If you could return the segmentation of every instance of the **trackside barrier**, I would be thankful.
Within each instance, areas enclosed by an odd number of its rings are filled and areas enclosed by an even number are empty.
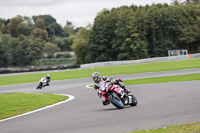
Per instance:
[[[189,54],[189,59],[191,59],[191,54]]]
[[[145,59],[133,60],[120,61],[116,61],[100,62],[87,64],[83,64],[79,66],[82,68],[92,68],[97,67],[112,66],[116,65],[131,64],[141,63],[150,62],[166,61],[179,60],[183,60],[187,59],[198,58],[200,57],[200,53],[196,53],[198,54],[193,54],[185,55],[177,56],[163,57],[149,58]]]
[[[34,67],[20,67],[4,68],[0,68],[0,74],[16,73],[31,72],[37,71],[41,71],[56,70],[71,69],[81,68],[80,67],[80,65],[65,65],[63,66],[47,67],[45,67],[41,68],[36,66]]]

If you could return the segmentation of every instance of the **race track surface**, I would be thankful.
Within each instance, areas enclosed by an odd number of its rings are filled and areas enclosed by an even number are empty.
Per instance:
[[[86,78],[82,79],[78,79],[58,81],[54,81],[50,83],[50,86],[40,90],[36,90],[37,83],[24,84],[20,85],[2,86],[0,88],[0,93],[17,92],[45,93],[64,94],[73,95],[75,98],[71,101],[28,115],[5,121],[0,122],[0,133],[67,133],[119,133],[139,130],[156,128],[195,122],[200,122],[200,81],[195,81],[177,82],[153,84],[126,86],[135,95],[138,100],[138,105],[135,107],[126,107],[123,109],[116,109],[113,105],[103,106],[101,100],[97,95],[94,89],[84,87],[89,84],[93,84],[92,78]],[[192,70],[185,70],[165,72],[148,73],[113,76],[111,77],[118,77],[124,79],[131,79],[172,75],[180,74],[200,73],[200,69],[194,69]]]

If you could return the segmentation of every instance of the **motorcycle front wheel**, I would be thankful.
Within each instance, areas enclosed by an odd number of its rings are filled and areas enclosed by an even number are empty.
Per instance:
[[[40,83],[39,84],[36,89],[41,89],[43,85],[44,84]]]
[[[132,96],[132,103],[129,105],[134,106],[136,106],[138,102],[135,96],[133,94]]]
[[[123,109],[124,108],[124,104],[122,100],[120,98],[117,93],[114,92],[108,96],[108,98],[113,105],[119,109]]]

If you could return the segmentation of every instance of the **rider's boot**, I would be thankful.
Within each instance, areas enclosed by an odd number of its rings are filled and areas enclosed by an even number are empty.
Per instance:
[[[125,86],[121,87],[124,89],[125,93],[128,93],[126,94],[130,93],[129,88],[128,90]]]
[[[126,88],[124,84],[120,84],[119,82],[120,87],[124,89],[124,92],[128,94],[129,93],[131,92]]]
[[[111,103],[109,102],[111,101],[106,100],[108,99],[103,99],[103,105],[105,106]]]

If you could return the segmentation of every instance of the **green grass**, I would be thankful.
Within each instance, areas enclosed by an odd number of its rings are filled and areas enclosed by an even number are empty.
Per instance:
[[[130,85],[145,84],[161,83],[170,82],[174,82],[187,81],[200,80],[200,73],[196,73],[198,74],[189,74],[185,75],[169,76],[161,77],[147,78],[139,79],[129,80],[125,80],[124,83],[126,85]],[[94,85],[90,85],[89,87],[94,87]]]
[[[40,94],[22,93],[9,93],[3,94],[5,93],[0,93],[0,119],[2,119],[17,115],[27,112],[37,109],[53,104],[57,102],[66,100],[68,97],[66,96],[50,94],[46,93],[44,94]]]
[[[158,77],[150,78],[138,79],[132,80],[128,80],[124,81],[125,86],[126,85],[130,85],[143,84],[148,84],[157,83],[172,82],[186,81],[199,80],[200,80],[200,73],[195,74],[181,75],[174,76]]]
[[[121,66],[107,67],[88,69],[83,69],[66,71],[54,72],[48,72],[51,76],[52,80],[59,80],[70,79],[90,77],[92,73],[96,71],[100,72],[103,76],[112,75],[128,74],[141,73],[149,72],[164,71],[176,70],[187,69],[200,68],[200,59],[193,59],[191,60],[173,61],[167,62],[149,63],[145,64],[125,65]],[[0,96],[0,119],[2,119],[17,115],[33,110],[64,100],[68,97],[62,96],[50,94],[41,94],[19,93],[9,93],[5,94],[1,93]],[[153,83],[170,82],[181,81],[196,80],[200,80],[200,73],[196,74],[193,74],[177,76],[173,76],[153,78],[144,79],[130,80],[125,81],[125,85],[138,84],[146,84]],[[10,76],[4,76],[0,77],[0,86],[3,85],[21,84],[24,83],[38,82],[39,78],[46,75],[47,72],[43,73],[39,73],[29,74]],[[200,131],[200,123],[191,124],[178,126],[168,127],[164,129],[163,128],[155,130],[144,131],[134,132],[135,133],[170,133],[175,131],[177,133],[192,133],[195,131]]]
[[[131,132],[132,133],[199,133],[200,131],[200,123],[198,122],[196,123],[186,124],[175,126],[170,126],[166,128],[160,128],[156,129],[146,130]]]
[[[117,66],[107,67],[84,69],[72,70],[56,72],[50,72],[40,73],[29,74],[10,76],[4,76],[0,77],[0,86],[5,85],[20,84],[25,83],[38,82],[39,78],[46,75],[48,73],[51,75],[52,80],[60,80],[69,79],[82,78],[91,77],[92,73],[96,71],[100,72],[102,76],[115,75],[127,74],[142,73],[148,72],[165,71],[176,70],[187,69],[200,68],[200,59],[191,59],[189,60],[174,61],[166,62],[159,62],[155,63],[139,64],[129,65]]]

